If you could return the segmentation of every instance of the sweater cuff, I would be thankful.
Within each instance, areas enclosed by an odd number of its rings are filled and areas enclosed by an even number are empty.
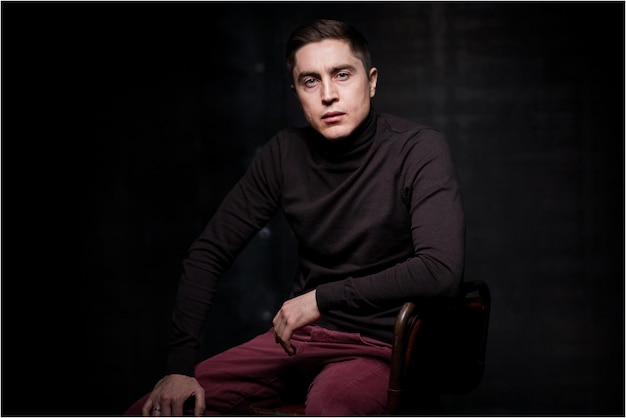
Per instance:
[[[167,360],[166,369],[166,374],[181,374],[193,377],[196,360],[196,350],[187,348],[179,348],[171,351]]]
[[[332,282],[330,283],[322,284],[316,288],[316,300],[318,307],[318,309],[322,314],[327,313],[331,310],[341,308],[344,302],[344,285],[339,282]]]

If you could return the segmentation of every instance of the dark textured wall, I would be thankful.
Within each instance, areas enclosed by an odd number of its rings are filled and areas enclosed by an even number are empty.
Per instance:
[[[448,137],[462,184],[467,218],[467,279],[485,279],[492,289],[493,303],[485,377],[479,388],[470,394],[442,399],[447,412],[458,415],[579,415],[624,414],[624,3],[461,3],[18,3],[2,2],[3,322],[2,415],[116,415],[156,383],[164,367],[170,314],[182,258],[227,191],[241,175],[258,147],[283,126],[303,122],[284,73],[283,44],[290,31],[309,19],[321,17],[347,19],[368,35],[380,76],[374,107],[441,128]],[[222,282],[219,298],[208,324],[204,356],[219,351],[266,329],[286,292],[293,268],[291,235],[279,217],[252,241]]]

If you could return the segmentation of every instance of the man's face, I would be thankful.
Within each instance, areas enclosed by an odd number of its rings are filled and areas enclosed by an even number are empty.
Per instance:
[[[294,89],[308,123],[328,140],[337,140],[349,136],[367,116],[370,109],[370,99],[374,96],[377,79],[377,71],[374,67],[367,72],[361,60],[352,53],[348,43],[341,40],[329,39],[304,45],[295,53],[295,65],[293,73]]]

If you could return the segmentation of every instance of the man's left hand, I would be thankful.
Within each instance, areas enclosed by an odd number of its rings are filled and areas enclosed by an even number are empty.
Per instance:
[[[286,301],[279,310],[273,320],[273,325],[276,342],[281,344],[286,353],[291,356],[295,354],[295,347],[289,342],[294,331],[316,321],[321,317],[316,300],[316,291],[314,290]]]

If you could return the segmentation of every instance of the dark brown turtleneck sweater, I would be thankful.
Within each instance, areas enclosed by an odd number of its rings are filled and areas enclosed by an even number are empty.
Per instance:
[[[328,141],[310,128],[286,129],[271,139],[255,157],[246,173],[225,199],[203,232],[191,246],[184,267],[173,317],[173,334],[167,372],[192,375],[202,327],[212,303],[218,279],[253,236],[281,209],[294,232],[299,244],[300,280],[295,284],[294,295],[317,288],[317,301],[322,317],[317,325],[341,331],[352,332],[390,342],[395,318],[401,304],[407,300],[420,300],[453,296],[462,278],[464,263],[464,218],[458,182],[447,143],[438,131],[397,117],[372,113],[350,137],[337,141]]]

